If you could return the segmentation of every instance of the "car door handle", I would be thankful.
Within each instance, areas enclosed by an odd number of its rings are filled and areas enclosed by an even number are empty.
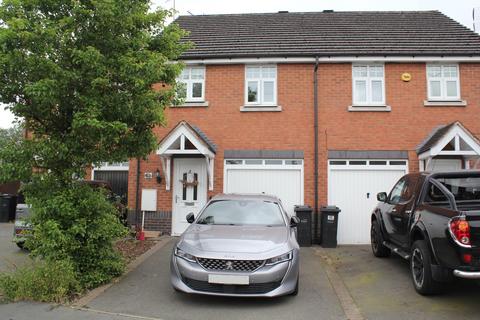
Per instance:
[[[411,214],[412,212],[412,210],[406,210],[405,213],[407,214]]]
[[[396,208],[394,208],[390,211],[394,212],[397,212]]]

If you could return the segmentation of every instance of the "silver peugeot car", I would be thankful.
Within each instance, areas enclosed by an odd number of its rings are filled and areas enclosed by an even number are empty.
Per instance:
[[[187,221],[191,224],[179,239],[173,251],[171,261],[171,281],[175,290],[189,293],[228,296],[261,297],[272,297],[298,293],[299,281],[299,246],[296,239],[296,227],[299,222],[297,216],[289,217],[277,197],[262,195],[223,194],[216,196],[209,201],[196,217],[191,213],[187,215]]]

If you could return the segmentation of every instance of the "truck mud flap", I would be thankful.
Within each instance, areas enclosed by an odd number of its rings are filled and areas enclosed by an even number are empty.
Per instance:
[[[431,266],[432,274],[433,279],[438,282],[449,282],[453,280],[454,279],[453,274],[451,270],[440,266],[432,264]]]

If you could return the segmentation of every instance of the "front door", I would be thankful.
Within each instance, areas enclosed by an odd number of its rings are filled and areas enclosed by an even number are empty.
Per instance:
[[[174,160],[173,198],[172,227],[172,235],[181,235],[189,225],[186,219],[186,215],[191,212],[196,216],[205,204],[207,197],[207,173],[206,162],[204,158],[179,158]]]

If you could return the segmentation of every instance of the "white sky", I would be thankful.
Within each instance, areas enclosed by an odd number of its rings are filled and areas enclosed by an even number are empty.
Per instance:
[[[472,29],[472,9],[475,7],[480,7],[480,0],[394,0],[332,0],[328,1],[316,0],[237,0],[231,1],[223,0],[153,0],[153,5],[172,9],[174,1],[176,9],[180,14],[185,15],[191,13],[196,15],[201,14],[228,13],[267,12],[276,12],[282,10],[286,10],[292,12],[321,11],[327,9],[332,9],[336,11],[379,10],[439,10],[468,27]],[[11,126],[13,119],[12,113],[5,111],[0,105],[0,127],[5,128]]]

